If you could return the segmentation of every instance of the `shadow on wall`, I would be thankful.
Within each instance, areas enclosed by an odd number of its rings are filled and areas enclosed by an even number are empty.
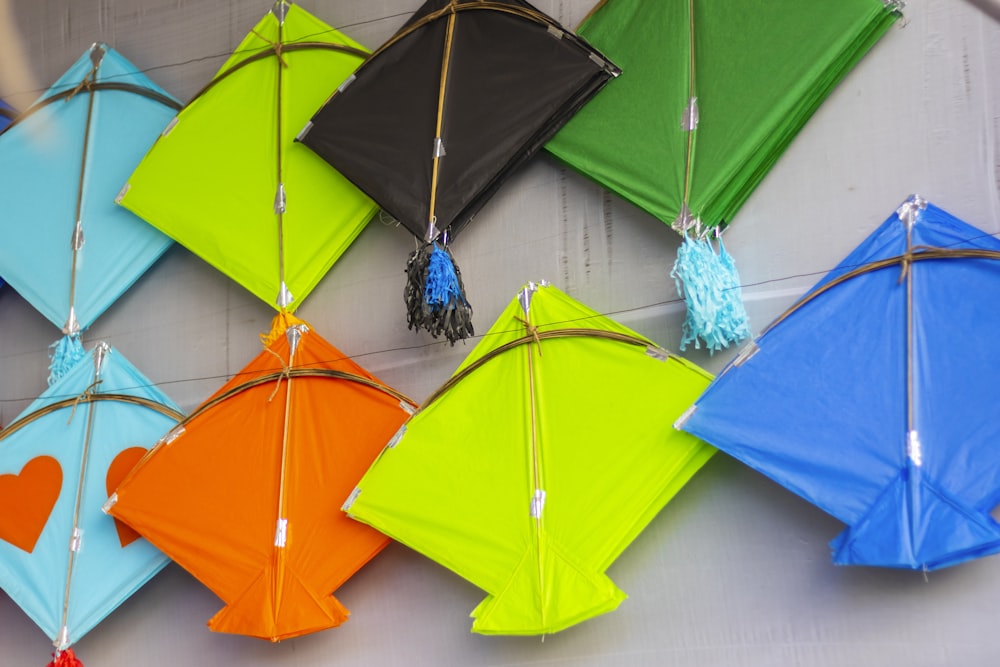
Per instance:
[[[22,94],[29,93],[28,97],[34,95],[38,86],[31,72],[22,39],[13,16],[13,8],[11,0],[0,0],[0,61],[4,65],[0,70],[0,90],[15,92],[7,102],[18,108],[23,108],[28,105],[18,98]]]

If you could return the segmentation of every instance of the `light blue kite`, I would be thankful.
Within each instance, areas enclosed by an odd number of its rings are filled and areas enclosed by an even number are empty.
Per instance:
[[[57,658],[71,646],[168,563],[168,558],[129,528],[102,512],[102,507],[121,479],[155,442],[184,418],[178,407],[124,358],[103,342],[98,344],[0,433],[0,557],[0,586],[54,642]]]
[[[4,211],[0,232],[0,276],[66,335],[56,344],[50,378],[51,384],[84,353],[78,336],[154,263],[173,241],[113,201],[145,152],[179,109],[179,104],[112,48],[96,43],[30,108],[18,116],[0,136],[0,210]]]

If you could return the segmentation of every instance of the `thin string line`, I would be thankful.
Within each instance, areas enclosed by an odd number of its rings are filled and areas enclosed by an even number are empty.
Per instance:
[[[195,58],[141,68],[104,77],[105,82],[118,78],[125,78],[140,74],[146,74],[150,72],[195,64],[206,61],[227,58],[238,53],[251,53],[264,50],[271,47],[244,49],[239,51],[231,50],[226,52],[207,55]],[[350,28],[371,24],[390,19],[412,15],[412,12],[401,12],[363,21],[333,27],[329,30],[315,32],[304,36],[298,39],[285,42],[289,44],[306,41],[319,36],[343,31]],[[39,88],[5,92],[0,95],[5,98],[28,94],[40,94],[49,90],[50,86]],[[74,84],[69,84],[66,88],[71,88]]]
[[[423,350],[448,344],[445,340],[435,341],[414,345],[385,348],[316,362],[316,367],[341,361],[355,361],[369,357],[408,351]],[[554,326],[571,324],[599,318],[638,312],[649,309],[682,304],[684,300],[680,297],[633,307],[608,311],[589,316],[547,323]],[[170,385],[218,380],[227,381],[232,378],[256,373],[243,371],[232,374],[196,376],[127,387],[121,387],[117,391],[139,390]],[[739,288],[769,284],[799,278],[827,275],[832,269],[793,274],[766,280],[741,284]],[[985,233],[964,239],[956,240],[953,244],[938,247],[945,250],[976,239],[1000,236],[999,233]],[[490,336],[505,335],[521,330],[516,327],[512,329],[469,337],[467,341],[481,340]],[[12,398],[0,398],[0,404],[15,403],[37,400],[37,395]],[[872,262],[850,265],[840,266],[846,273],[860,268]],[[53,395],[50,399],[73,398],[77,394]],[[301,367],[308,368],[308,364]]]

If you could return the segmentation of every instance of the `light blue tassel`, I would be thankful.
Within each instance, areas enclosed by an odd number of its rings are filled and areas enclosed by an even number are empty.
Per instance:
[[[49,346],[49,352],[50,361],[48,382],[50,386],[54,384],[62,377],[86,355],[78,334],[64,336],[59,340]]]
[[[702,341],[711,353],[750,337],[748,318],[742,301],[739,276],[733,259],[725,249],[720,237],[718,254],[709,240],[686,236],[678,250],[677,257],[671,275],[674,279],[678,292],[686,300],[687,310],[680,349],[684,351],[687,345],[693,342],[696,349],[700,349]]]
[[[462,291],[453,261],[447,252],[434,243],[432,252],[429,258],[426,281],[424,289],[424,301],[435,310],[455,303],[466,304],[465,296]]]

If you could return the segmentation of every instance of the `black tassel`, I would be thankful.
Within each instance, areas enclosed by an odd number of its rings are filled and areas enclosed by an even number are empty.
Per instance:
[[[472,309],[465,296],[460,272],[449,251],[433,243],[427,243],[410,255],[407,264],[407,283],[404,294],[408,312],[407,317],[409,329],[422,328],[430,332],[435,338],[443,334],[451,344],[474,335],[472,320]]]

